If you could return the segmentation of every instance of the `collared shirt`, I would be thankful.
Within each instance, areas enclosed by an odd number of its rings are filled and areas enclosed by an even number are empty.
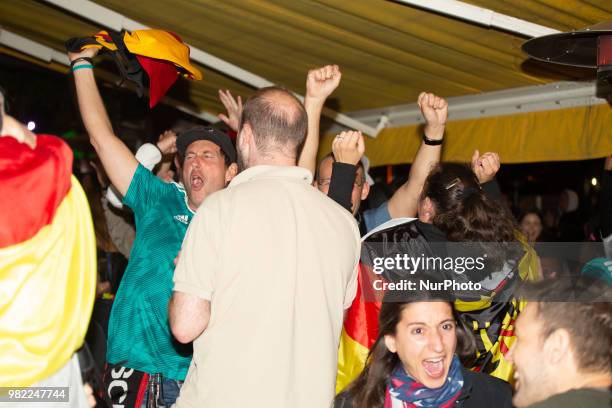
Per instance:
[[[211,301],[211,316],[206,330],[194,342],[194,358],[177,403],[177,407],[322,407],[331,405],[334,393],[338,346],[344,310],[350,305],[355,295],[357,266],[360,251],[359,232],[351,214],[312,186],[310,172],[299,167],[257,166],[246,170],[233,179],[228,188],[210,195],[201,206],[188,230],[174,277],[175,289]]]

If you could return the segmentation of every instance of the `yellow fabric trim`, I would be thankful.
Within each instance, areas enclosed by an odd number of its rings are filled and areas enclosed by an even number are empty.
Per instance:
[[[117,51],[117,47],[114,43],[108,42],[105,40],[104,36],[109,34],[108,33],[107,31],[101,31],[97,33],[94,36],[96,40],[99,44],[93,45],[87,45],[82,48],[86,48],[95,47],[99,49],[102,47],[109,49],[111,51]]]
[[[455,309],[460,312],[464,312],[477,310],[481,310],[487,308],[491,306],[491,297],[481,297],[481,301],[463,301],[459,299],[455,300]]]
[[[535,251],[527,242],[525,238],[521,233],[517,232],[516,237],[526,252],[519,262],[519,267],[518,267],[520,279],[530,281],[538,281],[542,279],[541,277],[537,253]],[[455,307],[457,311],[464,312],[484,309],[490,307],[492,299],[491,297],[481,297],[481,301],[469,301],[455,300]]]
[[[507,360],[505,355],[501,352],[501,345],[503,342],[508,350],[511,348],[516,340],[516,336],[512,335],[511,336],[505,335],[499,337],[496,343],[492,343],[485,329],[480,329],[476,337],[482,342],[487,354],[492,354],[492,362],[497,364],[497,367],[488,374],[513,384],[513,380],[514,366]],[[512,331],[514,328],[510,321],[515,321],[519,314],[524,308],[526,302],[513,299],[512,302],[517,307],[512,315],[506,314],[502,322],[501,327],[505,330]],[[473,322],[473,329],[477,328],[476,322]],[[483,354],[477,351],[476,356],[478,357]],[[490,326],[487,323],[486,327]]]
[[[103,46],[99,44],[87,44],[89,45],[85,45],[81,48],[84,50],[84,49],[88,49],[92,48],[93,49],[97,49],[99,50],[103,48]],[[113,46],[114,48],[113,52],[114,51],[116,50],[116,47]]]
[[[594,106],[494,117],[456,121],[447,123],[442,155],[442,161],[469,162],[474,150],[499,152],[502,163],[520,163],[550,161],[583,160],[604,157],[612,153],[612,110],[608,104]],[[389,128],[382,131],[376,139],[366,137],[366,153],[372,166],[411,163],[421,143],[422,130],[420,126],[414,125],[405,127]],[[331,151],[331,142],[334,135],[326,135],[321,141],[319,152],[319,159]]]
[[[30,240],[0,250],[0,386],[29,386],[51,375],[64,365],[81,345],[87,330],[95,296],[96,274],[96,245],[91,215],[86,197],[76,178],[72,176],[71,189],[58,208],[51,224],[44,227]]]
[[[508,350],[512,347],[516,340],[516,336],[500,336],[498,341],[490,351],[494,356],[493,360],[498,362],[498,367],[489,374],[512,384],[514,381],[514,366],[506,359],[506,355],[502,354],[500,350],[501,346],[501,343],[504,343]],[[507,314],[504,318],[502,323],[502,327],[507,330],[513,330],[514,326],[509,323],[513,320],[516,321],[517,317],[523,310],[525,305],[525,301],[519,301],[513,299],[513,303],[518,306],[512,315]]]
[[[518,234],[518,238],[524,249],[526,253],[520,261],[519,264],[519,272],[521,280],[532,281],[538,281],[542,280],[542,275],[541,275],[539,259],[537,254],[533,247],[529,244],[522,234]]]
[[[367,347],[365,347],[350,337],[343,328],[340,341],[338,357],[338,370],[336,382],[336,393],[340,392],[356,378],[360,374],[364,367],[369,351]]]

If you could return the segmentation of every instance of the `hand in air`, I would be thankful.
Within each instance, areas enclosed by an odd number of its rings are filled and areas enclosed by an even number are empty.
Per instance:
[[[480,184],[482,184],[492,180],[495,176],[500,167],[500,159],[498,154],[494,152],[488,152],[481,155],[477,149],[472,156],[471,165],[472,169],[477,177]]]
[[[241,97],[234,98],[229,90],[219,90],[219,98],[225,107],[228,114],[219,114],[218,118],[222,121],[231,129],[235,132],[238,132],[239,125],[242,112],[243,108],[242,101]]]
[[[338,66],[336,65],[328,65],[323,67],[311,70],[308,72],[306,84],[306,98],[324,100],[339,86],[342,75]]]
[[[332,143],[332,148],[334,156],[337,162],[346,163],[354,165],[357,165],[364,153],[365,149],[364,137],[360,131],[344,131],[335,137]]]

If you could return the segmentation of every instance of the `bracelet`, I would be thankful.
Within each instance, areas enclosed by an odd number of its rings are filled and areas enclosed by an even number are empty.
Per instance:
[[[74,72],[80,69],[93,69],[93,65],[91,64],[83,64],[72,68],[71,71]]]
[[[423,140],[423,141],[426,145],[435,146],[441,145],[443,142],[443,138],[438,140],[428,138],[424,133],[422,138]]]
[[[93,59],[89,57],[79,57],[72,61],[71,61],[70,65],[72,69],[76,63],[81,61],[85,61],[93,65]]]

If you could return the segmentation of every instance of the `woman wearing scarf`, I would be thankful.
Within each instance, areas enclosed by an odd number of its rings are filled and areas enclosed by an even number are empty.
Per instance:
[[[489,375],[470,371],[462,366],[457,353],[468,356],[474,350],[474,340],[457,317],[450,302],[443,296],[435,296],[428,292],[413,292],[409,301],[395,301],[387,296],[382,304],[379,316],[379,334],[370,351],[364,371],[335,399],[334,408],[389,408],[438,407],[442,408],[459,407],[467,408],[490,407],[511,407],[511,390],[508,384]]]
[[[521,242],[513,220],[495,198],[495,191],[480,180],[478,162],[471,167],[453,163],[444,163],[436,166],[430,173],[424,185],[418,205],[418,218],[392,220],[369,233],[362,241],[361,270],[359,277],[358,295],[347,313],[340,345],[339,366],[336,390],[340,391],[357,376],[363,367],[367,353],[374,343],[380,299],[375,284],[381,277],[387,282],[399,282],[413,275],[411,271],[385,267],[381,275],[372,273],[376,259],[394,259],[398,256],[413,258],[447,258],[460,259],[485,257],[484,268],[467,270],[450,267],[418,268],[414,276],[425,279],[429,276],[444,281],[450,281],[460,284],[478,283],[479,288],[455,293],[455,308],[464,324],[471,329],[476,339],[476,351],[465,365],[474,371],[487,373],[508,382],[512,382],[513,368],[505,356],[515,340],[513,325],[525,303],[514,296],[515,289],[523,280],[538,280],[538,266],[536,254],[525,242]]]

